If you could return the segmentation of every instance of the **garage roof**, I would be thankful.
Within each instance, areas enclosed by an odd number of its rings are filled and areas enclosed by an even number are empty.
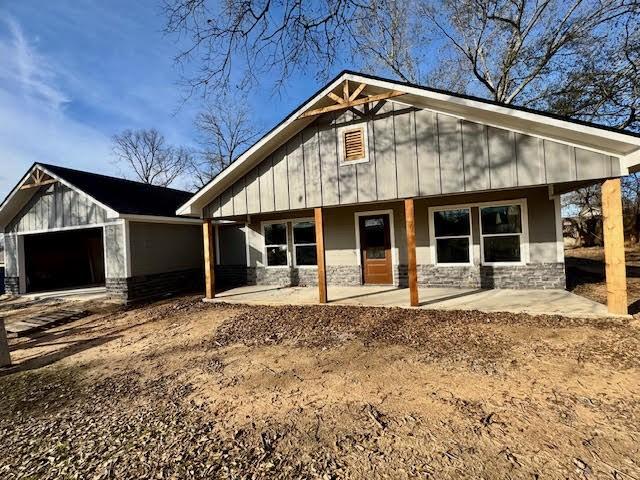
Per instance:
[[[192,196],[191,192],[146,184],[139,182],[113,177],[37,162],[26,173],[0,205],[0,231],[12,220],[39,189],[33,188],[24,189],[23,185],[31,179],[34,172],[41,171],[71,188],[83,193],[107,210],[109,218],[116,218],[135,217],[141,220],[174,223],[192,222],[192,220],[176,214],[177,208],[186,202]]]
[[[176,216],[176,211],[178,207],[186,202],[193,194],[190,192],[113,177],[42,163],[38,163],[33,166],[40,166],[57,176],[65,180],[70,184],[120,214],[135,215],[170,216]]]

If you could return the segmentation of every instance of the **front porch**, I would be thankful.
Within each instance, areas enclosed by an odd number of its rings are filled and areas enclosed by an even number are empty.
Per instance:
[[[606,313],[606,307],[564,291],[566,285],[559,195],[551,195],[548,187],[534,187],[517,191],[484,192],[426,198],[259,214],[250,217],[220,222],[204,221],[206,296],[209,300],[217,296],[215,277],[219,278],[218,287],[247,287],[220,294],[222,299],[276,303],[338,303],[560,314],[597,315]],[[605,202],[605,244],[609,314],[627,314],[624,260],[616,257],[622,242],[620,180],[608,180],[603,187]],[[314,287],[285,289],[281,287]]]
[[[342,305],[415,308],[441,310],[477,310],[485,312],[504,312],[558,315],[580,317],[600,317],[609,315],[606,306],[562,289],[517,289],[431,288],[418,288],[420,303],[417,307],[410,307],[407,301],[409,294],[407,288],[399,288],[391,286],[329,286],[328,291],[328,304]],[[216,293],[216,297],[205,301],[212,302],[271,305],[280,304],[297,305],[318,303],[318,291],[316,287],[283,287],[258,285],[234,288]]]

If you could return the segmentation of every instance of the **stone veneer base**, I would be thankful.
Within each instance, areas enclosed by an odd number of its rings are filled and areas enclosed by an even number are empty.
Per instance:
[[[562,289],[566,287],[564,263],[537,264],[493,267],[485,266],[454,266],[418,265],[418,284],[423,287],[495,288],[532,289]],[[217,281],[221,286],[228,282],[233,286],[244,285],[309,286],[317,285],[317,269],[289,267],[276,268],[235,266],[215,267],[218,274]],[[362,285],[361,270],[359,266],[331,266],[327,267],[327,281],[328,285],[357,286]],[[407,265],[396,265],[394,269],[394,285],[404,287],[408,285]]]
[[[19,277],[4,277],[4,290],[6,294],[15,295],[19,295]]]
[[[107,295],[111,298],[125,302],[139,301],[157,297],[170,295],[192,290],[202,289],[203,285],[203,273],[201,269],[190,269],[187,270],[123,278],[106,278],[106,285]]]

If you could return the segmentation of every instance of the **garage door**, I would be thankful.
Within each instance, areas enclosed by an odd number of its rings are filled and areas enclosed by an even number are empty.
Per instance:
[[[26,283],[27,292],[36,292],[96,286],[103,286],[105,282],[103,233],[102,228],[91,228],[48,233],[25,235],[24,240]]]

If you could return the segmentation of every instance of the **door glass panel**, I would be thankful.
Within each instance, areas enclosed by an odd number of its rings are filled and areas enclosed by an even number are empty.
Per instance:
[[[385,223],[383,218],[379,217],[377,218],[365,218],[364,223],[365,244],[368,250],[373,247],[385,247],[386,242],[385,235]]]
[[[383,247],[368,247],[366,250],[366,258],[369,259],[385,259],[386,257],[386,249]]]
[[[385,217],[368,217],[363,220],[363,228],[365,251],[366,259],[371,259],[373,260],[386,258],[386,253],[387,241],[385,233]]]

